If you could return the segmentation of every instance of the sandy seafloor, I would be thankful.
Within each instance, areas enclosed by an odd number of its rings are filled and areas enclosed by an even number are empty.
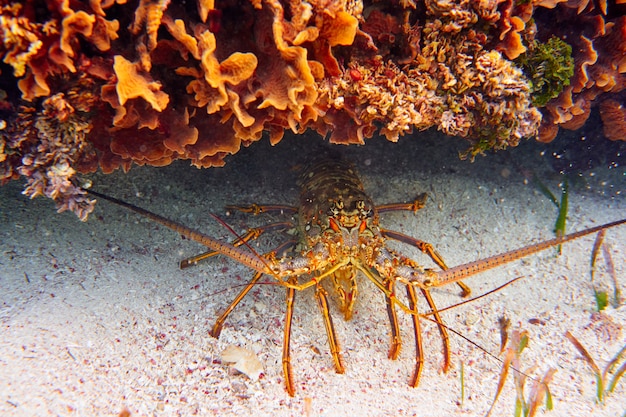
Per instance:
[[[245,415],[272,416],[484,416],[493,400],[501,365],[475,346],[452,334],[452,370],[443,375],[441,344],[435,325],[424,323],[426,362],[418,389],[407,386],[415,362],[409,317],[400,313],[405,346],[398,361],[387,360],[390,336],[383,295],[363,277],[353,320],[345,323],[338,314],[334,316],[347,370],[343,376],[335,373],[328,350],[324,328],[312,291],[298,294],[291,346],[297,396],[290,398],[282,387],[281,350],[285,291],[278,286],[260,285],[230,317],[219,341],[207,335],[219,310],[226,306],[252,271],[220,256],[185,271],[178,270],[178,260],[202,251],[202,246],[102,200],[86,224],[70,213],[57,214],[48,199],[29,200],[20,194],[23,185],[16,181],[0,188],[0,416],[115,416],[126,407],[134,416]],[[394,143],[372,138],[365,147],[338,147],[356,166],[370,195],[379,203],[409,200],[422,191],[430,194],[427,206],[415,215],[409,212],[382,214],[381,225],[433,243],[451,266],[552,237],[558,210],[519,173],[518,166],[533,170],[556,194],[561,179],[540,155],[544,145],[530,142],[509,151],[477,158],[475,164],[459,160],[457,152],[466,146],[459,140],[423,134]],[[594,236],[565,245],[560,257],[550,250],[466,280],[477,296],[517,276],[526,277],[495,294],[442,313],[447,325],[496,355],[500,341],[498,319],[505,314],[514,329],[528,330],[531,344],[522,354],[522,368],[537,377],[551,367],[558,369],[551,385],[554,401],[552,416],[620,416],[626,412],[626,380],[622,380],[603,404],[596,404],[596,377],[564,334],[569,329],[602,367],[626,344],[626,305],[611,306],[601,315],[593,314],[595,303],[590,281],[589,265]],[[320,138],[287,137],[273,149],[264,140],[229,158],[225,168],[199,170],[181,161],[165,168],[135,167],[127,174],[91,175],[92,187],[172,218],[221,240],[232,236],[207,213],[222,215],[239,233],[248,225],[260,225],[276,217],[225,216],[225,204],[266,203],[297,204],[296,169],[323,144]],[[626,217],[626,180],[624,167],[594,169],[570,183],[568,230],[573,231]],[[220,362],[220,352],[230,344],[254,349],[266,369],[259,381],[253,381]],[[626,291],[626,225],[609,231],[605,239],[623,295]],[[513,416],[515,391],[511,375],[492,415]],[[456,285],[433,290],[435,301],[442,307],[461,301]],[[598,261],[597,284],[612,291],[611,278],[602,255]],[[408,246],[390,243],[422,264],[432,266],[429,259]],[[276,235],[260,243],[259,250],[278,244],[284,236]],[[460,364],[464,367],[464,399],[461,395]]]

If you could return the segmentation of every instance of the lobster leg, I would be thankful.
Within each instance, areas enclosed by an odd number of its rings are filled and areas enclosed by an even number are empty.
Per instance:
[[[417,387],[419,383],[421,372],[423,367],[424,359],[421,330],[419,319],[419,314],[412,314],[411,316],[413,323],[414,334],[416,346],[416,359],[415,370],[410,382],[410,386]],[[409,308],[413,310],[417,311],[417,299],[414,287],[410,285],[406,286],[407,295],[409,302]]]
[[[317,284],[315,293],[319,307],[322,314],[326,331],[329,344],[329,348],[334,361],[336,372],[340,374],[344,374],[345,370],[338,342],[331,315],[330,314],[326,290],[322,286]]]
[[[293,224],[289,222],[277,222],[255,228],[251,228],[242,236],[234,240],[231,244],[236,247],[238,247],[258,238],[264,233],[268,232],[293,228]],[[216,251],[208,251],[201,254],[185,259],[180,262],[180,269],[184,269],[197,264],[200,261],[221,254]]]
[[[443,367],[443,371],[446,372],[448,371],[450,364],[450,352],[449,337],[446,326],[443,323],[433,299],[430,293],[427,289],[421,289],[422,293],[426,299],[431,309],[433,317],[436,322],[442,339],[443,345],[444,360]]]
[[[256,284],[264,274],[257,271],[251,280],[230,304],[227,308],[216,321],[210,333],[213,337],[218,338],[220,334],[226,319],[228,316]],[[284,244],[264,256],[271,258],[276,254],[287,249],[283,246],[288,246],[290,245]],[[286,242],[290,244],[292,242]]]
[[[415,247],[428,256],[443,270],[449,269],[442,257],[430,243],[417,239],[399,232],[394,231],[381,228],[381,234],[386,237],[392,239],[408,244]],[[471,293],[471,288],[459,280],[457,284],[462,290],[461,297],[468,297]]]
[[[424,207],[427,199],[427,193],[423,193],[418,195],[414,201],[410,203],[395,203],[387,204],[376,206],[376,210],[380,213],[396,211],[411,211],[415,213]]]
[[[398,358],[401,348],[402,343],[401,338],[397,315],[394,304],[389,296],[385,296],[387,310],[391,328],[391,343],[390,348],[388,354],[388,358],[394,360]],[[391,294],[394,290],[394,282],[389,279],[385,279],[384,285]]]
[[[429,271],[424,271],[418,268],[412,260],[400,256],[388,250],[380,250],[379,255],[374,267],[381,276],[393,278],[386,278],[382,283],[378,283],[377,277],[365,268],[358,268],[385,293],[389,312],[392,323],[391,312],[393,308],[389,309],[389,305],[397,305],[417,319],[418,313],[415,294],[409,294],[409,306],[404,305],[395,295],[395,285],[398,281],[409,287],[416,285],[404,279],[400,279],[407,271],[412,271],[419,274],[423,274],[429,272],[436,276],[439,272]],[[449,338],[446,327],[443,323],[433,299],[427,287],[423,285],[417,285],[422,292],[432,311],[432,315],[437,323],[443,343],[444,359],[443,369],[446,373],[450,364],[450,355]],[[414,328],[419,326],[414,320]],[[422,347],[417,347],[420,352]],[[394,263],[399,265],[393,266]]]
[[[272,251],[274,252],[276,257],[281,257],[285,255],[288,251],[293,249],[297,244],[297,240],[291,239],[282,243]]]
[[[264,274],[256,272],[252,279],[237,296],[230,304],[227,308],[219,317],[216,321],[210,333],[214,338],[219,338],[222,329],[225,321],[228,316],[233,310],[249,292]]]
[[[285,321],[283,342],[282,363],[283,371],[285,379],[285,387],[288,393],[292,398],[295,394],[295,389],[293,381],[293,375],[290,357],[290,348],[291,330],[293,314],[293,310],[296,290],[293,288],[287,288],[286,297],[286,304]],[[289,282],[294,284],[298,281],[296,277],[290,277]]]

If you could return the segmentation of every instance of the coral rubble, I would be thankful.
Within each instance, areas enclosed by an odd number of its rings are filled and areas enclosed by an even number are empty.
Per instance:
[[[166,165],[176,159],[188,159],[197,167],[223,166],[225,157],[267,134],[272,144],[280,141],[287,128],[296,133],[311,129],[328,136],[331,143],[360,144],[378,131],[393,142],[406,133],[435,127],[448,135],[464,137],[471,143],[467,155],[473,157],[486,149],[514,146],[523,138],[536,136],[546,141],[562,127],[576,127],[584,123],[592,105],[601,102],[608,109],[604,127],[610,139],[620,138],[623,97],[618,94],[624,89],[626,20],[619,0],[596,8],[592,2],[549,0],[515,2],[511,0],[411,1],[314,0],[306,1],[262,0],[173,2],[169,0],[36,0],[25,2],[0,0],[0,21],[3,82],[0,87],[0,176],[3,182],[23,175],[28,182],[25,194],[32,196],[43,194],[56,200],[60,210],[71,209],[84,219],[93,206],[76,184],[75,173],[129,169],[132,164]],[[555,31],[549,18],[565,14],[569,17]],[[577,25],[584,25],[584,32],[574,34]]]

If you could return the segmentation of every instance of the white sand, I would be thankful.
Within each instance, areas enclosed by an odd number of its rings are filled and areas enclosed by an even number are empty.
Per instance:
[[[410,319],[401,313],[405,346],[398,361],[388,360],[389,330],[382,294],[363,278],[354,320],[346,323],[335,313],[335,321],[347,369],[346,375],[335,374],[320,314],[311,292],[298,294],[292,340],[292,357],[297,394],[291,399],[283,388],[281,354],[284,290],[270,285],[259,286],[230,317],[219,341],[207,335],[219,310],[225,307],[251,275],[250,270],[220,256],[183,272],[178,269],[178,260],[202,251],[202,247],[132,213],[101,200],[87,223],[80,223],[72,213],[56,214],[50,202],[42,198],[30,201],[20,194],[21,184],[15,182],[0,188],[0,324],[0,416],[114,416],[127,407],[134,416],[206,415],[323,416],[365,415],[374,416],[418,416],[484,415],[492,402],[501,365],[459,337],[451,336],[452,370],[441,374],[441,343],[435,326],[425,323],[426,364],[418,389],[407,386],[414,364]],[[475,164],[459,161],[456,152],[464,146],[455,140],[436,138],[443,147],[404,138],[398,145],[375,139],[368,146],[340,148],[357,166],[368,191],[377,203],[408,200],[424,190],[431,195],[426,208],[418,213],[385,213],[382,225],[433,243],[451,266],[552,237],[557,210],[534,186],[525,184],[512,161],[536,171],[555,193],[559,179],[538,155],[542,145],[529,143],[518,149],[478,159]],[[626,411],[626,380],[622,380],[602,406],[596,403],[595,377],[563,333],[571,330],[602,368],[626,342],[626,306],[610,307],[601,315],[592,315],[595,304],[589,276],[589,262],[594,236],[565,245],[561,257],[553,249],[466,280],[476,296],[522,274],[524,279],[491,296],[442,313],[447,324],[490,352],[499,352],[498,318],[506,314],[515,329],[528,329],[531,344],[522,354],[522,367],[537,377],[553,366],[558,369],[551,387],[555,402],[553,416],[619,416]],[[150,209],[219,238],[231,237],[208,213],[224,214],[225,203],[297,203],[294,167],[317,149],[318,139],[286,138],[274,149],[262,143],[241,151],[222,169],[197,170],[182,163],[163,168],[134,168],[126,175],[93,176],[94,188]],[[612,170],[599,169],[570,186],[569,232],[626,217],[626,179],[623,166]],[[261,379],[256,382],[220,363],[219,354],[229,343],[255,350],[266,369]],[[626,226],[608,231],[606,239],[622,292],[626,294]],[[493,416],[513,416],[515,393],[511,374]],[[459,302],[458,289],[453,285],[432,291],[440,307]],[[266,222],[267,218],[238,215],[227,219],[236,230]],[[602,288],[613,289],[603,256],[596,277]],[[429,259],[410,248],[391,243],[421,263],[430,265]],[[465,397],[461,405],[460,363],[464,363]],[[263,242],[271,245],[281,241],[280,235]]]

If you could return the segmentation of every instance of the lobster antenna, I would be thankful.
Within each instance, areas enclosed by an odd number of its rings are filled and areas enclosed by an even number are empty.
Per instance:
[[[277,276],[272,270],[266,259],[262,256],[244,239],[227,223],[219,217],[212,213],[208,214],[217,221],[223,226],[238,239],[266,266],[267,270],[272,272],[272,275]]]
[[[204,245],[211,249],[240,262],[258,272],[269,274],[273,274],[266,261],[255,252],[250,253],[225,242],[221,242],[205,234],[196,231],[186,226],[145,209],[104,194],[92,190],[82,189],[87,193],[109,201],[120,206],[125,207],[158,223],[175,231],[188,238]]]
[[[521,258],[544,250],[557,245],[610,228],[618,226],[626,223],[626,219],[622,219],[569,234],[551,239],[496,255],[450,268],[446,270],[437,272],[436,286],[440,286],[459,281],[468,277],[516,260]]]
[[[493,359],[501,364],[504,364],[504,361],[497,356],[462,334],[458,331],[444,323],[439,323],[449,331],[465,340],[467,342],[474,346]],[[539,382],[537,379],[532,376],[527,374],[521,370],[517,368],[512,365],[508,365],[512,370],[534,381]],[[437,321],[429,317],[426,317],[430,314],[420,314],[420,317],[439,325]]]
[[[504,288],[513,283],[525,277],[526,276],[519,276],[483,294],[470,299],[468,299],[441,309],[436,309],[439,313],[450,309],[455,308],[474,301],[482,298],[499,291]],[[423,315],[428,316],[435,314],[433,311],[427,313],[423,313]]]

